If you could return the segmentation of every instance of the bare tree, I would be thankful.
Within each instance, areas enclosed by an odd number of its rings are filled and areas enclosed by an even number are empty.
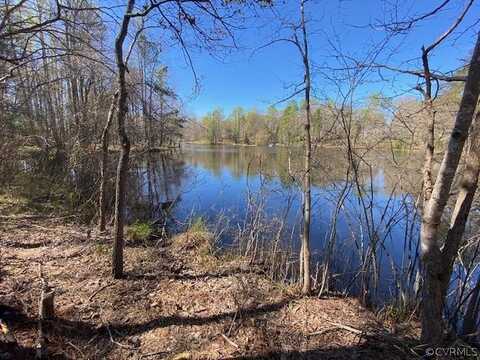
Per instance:
[[[125,39],[128,33],[128,29],[135,3],[135,0],[129,0],[122,21],[120,30],[115,41],[115,55],[118,72],[118,92],[117,115],[117,130],[121,145],[121,151],[117,171],[115,198],[114,233],[114,243],[112,255],[112,274],[114,278],[121,278],[123,275],[123,258],[124,236],[125,201],[126,195],[126,186],[130,148],[130,143],[125,126],[125,118],[128,110],[127,101],[128,92],[125,75],[126,69],[123,51],[123,47]]]
[[[106,187],[107,175],[108,161],[109,131],[115,114],[115,110],[117,105],[118,99],[118,93],[115,93],[111,103],[106,122],[102,132],[101,139],[101,154],[100,177],[99,204],[99,229],[101,232],[105,231],[106,225]]]
[[[468,75],[444,75],[431,70],[429,57],[432,51],[445,41],[461,24],[472,7],[474,0],[468,0],[465,6],[448,29],[427,47],[422,47],[422,71],[400,69],[384,65],[372,64],[372,68],[383,69],[416,76],[424,82],[424,87],[419,85],[415,88],[422,93],[424,108],[427,113],[424,165],[422,170],[423,176],[423,208],[420,240],[423,277],[422,316],[422,341],[434,344],[440,343],[443,337],[444,326],[443,317],[448,286],[449,286],[454,264],[464,233],[466,220],[468,216],[478,180],[478,175],[475,163],[475,146],[471,147],[466,158],[466,167],[450,222],[450,226],[444,243],[439,235],[439,228],[443,218],[444,210],[451,195],[450,191],[455,177],[461,175],[457,172],[462,156],[465,142],[469,132],[477,105],[480,87],[479,83],[480,69],[480,47],[478,33],[471,60],[467,66]],[[436,112],[434,106],[434,101],[439,91],[440,82],[464,82],[465,83],[455,122],[436,178],[433,175],[433,165],[435,145],[435,130]],[[447,0],[433,10],[420,16],[390,23],[384,27],[394,34],[404,33],[412,29],[416,23],[437,15],[451,0]],[[476,131],[472,130],[472,143],[476,142]],[[434,82],[438,87],[434,93]]]
[[[312,157],[311,124],[311,94],[312,90],[311,71],[311,60],[309,54],[309,45],[306,12],[305,8],[308,0],[299,0],[300,14],[300,19],[294,23],[284,19],[278,19],[283,29],[288,31],[287,36],[277,38],[260,47],[260,49],[282,42],[293,45],[300,55],[303,67],[303,79],[295,88],[292,94],[276,103],[284,102],[302,94],[304,95],[305,105],[305,115],[303,125],[303,139],[304,151],[303,155],[304,159],[302,177],[303,198],[302,205],[302,217],[303,221],[301,241],[300,260],[300,275],[302,279],[302,292],[307,295],[311,290],[310,261],[310,243],[311,209],[311,161]]]
[[[435,116],[436,116],[433,104],[432,87],[432,82],[435,78],[431,75],[429,60],[429,54],[451,34],[463,20],[473,3],[473,0],[469,0],[463,11],[446,32],[445,32],[427,47],[423,46],[422,49],[422,57],[423,72],[422,76],[425,81],[425,89],[419,86],[416,88],[423,93],[425,107],[428,119],[425,143],[425,156],[423,172],[424,205],[430,199],[433,189],[432,168],[434,155],[435,137]]]
[[[303,293],[308,294],[311,288],[310,269],[310,233],[311,211],[311,152],[312,148],[311,141],[311,133],[310,129],[311,123],[311,105],[310,101],[311,91],[311,83],[310,62],[308,48],[307,27],[305,17],[305,4],[307,0],[301,0],[301,27],[303,48],[295,35],[295,41],[302,57],[304,67],[305,89],[305,108],[306,112],[304,128],[304,181],[303,218],[302,246],[303,254],[302,258],[303,264]]]
[[[429,343],[440,343],[443,336],[443,310],[445,303],[446,284],[450,279],[454,259],[458,250],[458,236],[451,235],[442,249],[438,236],[439,228],[445,207],[450,196],[451,187],[458,168],[463,149],[478,101],[480,90],[480,35],[479,35],[472,55],[460,105],[444,156],[433,188],[431,197],[425,208],[422,221],[421,236],[422,258],[425,272],[423,296],[422,331],[422,340]],[[453,225],[457,232],[461,227]],[[452,241],[454,236],[456,241]]]

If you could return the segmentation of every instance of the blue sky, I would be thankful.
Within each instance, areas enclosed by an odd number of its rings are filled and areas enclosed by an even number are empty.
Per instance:
[[[263,110],[280,99],[290,94],[291,90],[285,87],[302,79],[302,67],[297,51],[291,44],[280,43],[256,52],[252,51],[278,36],[278,23],[270,10],[257,12],[258,17],[247,19],[241,29],[235,33],[240,48],[219,59],[206,52],[192,51],[192,59],[202,88],[195,95],[193,76],[180,51],[175,46],[164,50],[164,61],[169,66],[170,84],[179,94],[185,105],[186,112],[191,115],[202,116],[207,112],[219,107],[227,114],[236,106]],[[342,52],[360,59],[387,36],[382,30],[367,26],[385,19],[385,14],[391,14],[391,8],[386,8],[385,1],[369,0],[329,0],[319,1],[311,0],[307,6],[309,22],[312,61],[318,66],[340,67],[339,61],[334,55],[331,43],[342,47]],[[379,56],[378,61],[405,68],[418,68],[421,45],[428,45],[450,26],[466,3],[460,0],[452,0],[450,4],[437,16],[420,24],[409,33],[391,40],[384,51]],[[477,2],[471,9],[462,26],[440,47],[432,53],[431,68],[445,71],[457,68],[469,54],[473,46],[475,31],[479,30],[478,25],[461,34],[480,13],[480,8]],[[384,72],[384,81],[374,74],[369,77],[369,82],[359,88],[357,94],[359,101],[375,91],[390,96],[403,94],[416,84],[416,78]],[[399,16],[421,14],[439,5],[441,1],[406,1],[400,3]],[[336,89],[317,71],[314,75],[316,92],[322,97],[335,97]],[[298,14],[298,2],[294,0],[278,2],[275,9],[281,17],[297,18]]]

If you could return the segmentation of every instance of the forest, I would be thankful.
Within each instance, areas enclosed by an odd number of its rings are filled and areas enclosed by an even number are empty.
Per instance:
[[[305,102],[298,103],[294,100],[290,100],[283,109],[277,110],[275,106],[270,106],[264,113],[255,109],[245,110],[241,107],[235,107],[229,115],[225,116],[221,108],[213,110],[200,119],[186,123],[183,133],[183,141],[200,143],[217,144],[223,143],[230,144],[261,145],[278,144],[288,146],[302,144],[304,136],[302,129],[302,123],[305,111]],[[385,98],[378,94],[371,94],[368,98],[365,105],[358,108],[349,109],[351,120],[352,139],[360,144],[367,145],[376,145],[389,142],[394,145],[396,149],[415,147],[421,148],[425,135],[425,126],[421,123],[428,121],[419,112],[422,107],[422,102],[414,98],[405,98],[397,102]],[[314,143],[333,144],[346,136],[340,122],[336,120],[336,108],[334,103],[313,101],[311,105],[311,136]],[[437,142],[444,142],[449,126],[449,118],[445,115],[455,111],[455,106],[458,106],[460,90],[459,86],[453,85],[445,88],[437,97],[435,105],[438,115],[436,125],[441,136],[437,138]],[[391,119],[396,117],[403,116],[402,123]]]
[[[480,4],[475,0],[436,0],[431,2],[375,0],[364,2],[297,0],[1,0],[0,13],[0,359],[402,359],[463,359],[480,357],[480,204],[477,192],[480,169]]]

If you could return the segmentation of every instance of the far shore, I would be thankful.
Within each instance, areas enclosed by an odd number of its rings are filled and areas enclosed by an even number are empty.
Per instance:
[[[297,148],[303,148],[303,143],[297,143],[289,145],[280,143],[274,144],[247,144],[243,143],[223,142],[213,144],[208,142],[200,141],[182,141],[181,146],[186,144],[190,145],[213,146],[224,146],[247,147],[266,147]],[[356,146],[356,149],[363,149],[361,150],[370,149],[375,149],[390,150],[394,147],[388,143],[379,143],[374,146],[362,145]],[[343,144],[329,142],[313,145],[313,148],[317,147],[326,148],[339,149],[343,148]],[[421,147],[416,146],[411,148],[410,151],[418,152],[423,150]],[[409,151],[409,149],[392,149],[395,151],[405,152]]]

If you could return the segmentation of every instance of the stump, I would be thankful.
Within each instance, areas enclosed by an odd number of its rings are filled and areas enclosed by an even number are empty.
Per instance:
[[[35,359],[46,359],[47,357],[47,351],[45,343],[45,336],[44,334],[42,320],[38,319],[38,340],[36,346]]]
[[[54,289],[48,285],[47,281],[44,277],[40,265],[39,269],[39,273],[42,284],[42,290],[39,302],[38,319],[38,341],[36,346],[36,350],[35,359],[43,359],[47,358],[47,353],[45,337],[44,321],[53,319],[55,315],[54,306]]]
[[[54,290],[47,285],[46,284],[42,290],[42,292],[41,297],[39,303],[39,316],[40,320],[50,320],[54,318]]]

